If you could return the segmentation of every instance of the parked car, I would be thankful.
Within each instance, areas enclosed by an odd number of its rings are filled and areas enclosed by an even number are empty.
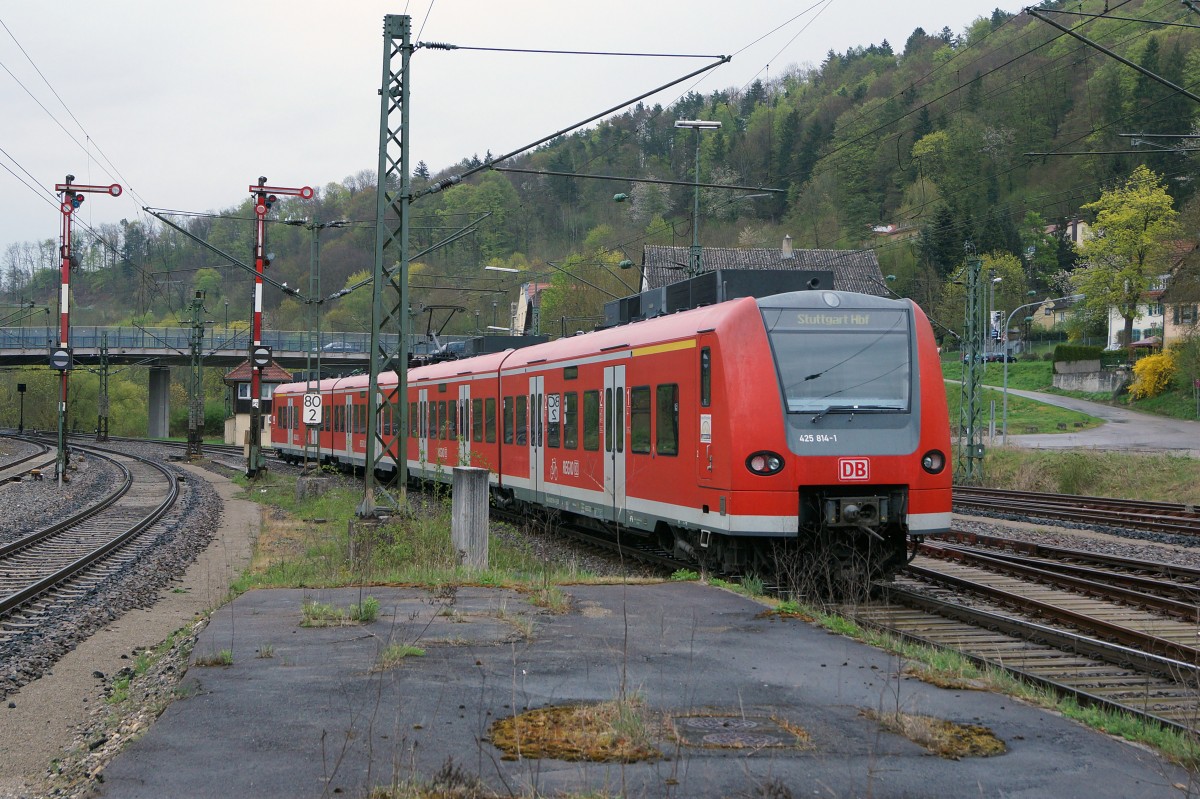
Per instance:
[[[363,351],[362,346],[354,342],[338,341],[334,341],[326,344],[322,347],[322,352],[359,352]]]
[[[1016,358],[1013,354],[1002,352],[993,352],[989,353],[980,353],[977,357],[977,362],[983,363],[1000,362],[1015,362]],[[969,362],[970,356],[964,355],[962,359],[963,364]]]

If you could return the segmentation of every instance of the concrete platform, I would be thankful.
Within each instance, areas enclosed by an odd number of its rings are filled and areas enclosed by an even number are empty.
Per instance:
[[[760,617],[761,606],[737,595],[691,582],[641,586],[572,586],[573,613],[548,616],[515,592],[473,588],[438,595],[400,588],[254,591],[219,610],[193,652],[193,662],[231,649],[232,666],[191,666],[184,683],[191,695],[171,705],[149,732],[107,767],[100,795],[106,797],[365,797],[372,787],[431,777],[450,762],[504,796],[783,797],[1151,797],[1184,795],[1190,776],[1152,754],[1008,697],[982,692],[940,689],[896,674],[906,665],[895,657],[801,622]],[[623,687],[684,727],[690,714],[728,716],[722,735],[687,734],[685,745],[661,739],[663,760],[625,765],[503,758],[486,737],[492,721],[545,705],[614,699]],[[1008,745],[1008,753],[992,758],[943,760],[904,738],[885,732],[861,711],[896,709],[987,726]],[[383,605],[379,619],[365,626],[301,628],[304,599],[346,606],[374,596]],[[386,671],[374,670],[380,650],[390,642],[417,645],[427,652]],[[778,734],[783,724],[808,731],[808,745],[796,746]]]

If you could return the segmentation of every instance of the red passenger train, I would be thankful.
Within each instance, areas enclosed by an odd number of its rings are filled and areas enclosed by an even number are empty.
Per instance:
[[[489,468],[494,503],[507,507],[557,510],[585,523],[644,537],[711,568],[768,575],[782,552],[798,551],[842,572],[888,574],[904,563],[909,545],[923,535],[949,530],[951,514],[950,437],[945,392],[935,340],[925,314],[911,301],[819,289],[740,299],[504,352],[422,366],[408,372],[406,455],[409,475],[414,479],[448,482],[456,464]],[[368,376],[320,380],[325,412],[320,430],[310,430],[310,455],[350,468],[365,463]],[[281,458],[298,461],[305,449],[301,409],[305,383],[292,383],[275,390],[272,441]],[[397,455],[397,426],[387,411],[380,426],[392,469]],[[395,374],[380,375],[381,391],[395,388]]]

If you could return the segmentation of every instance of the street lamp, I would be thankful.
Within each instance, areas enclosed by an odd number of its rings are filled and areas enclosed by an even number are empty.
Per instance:
[[[699,224],[699,206],[700,190],[699,179],[700,157],[700,131],[705,130],[715,130],[721,128],[721,122],[713,120],[675,120],[674,128],[689,128],[695,131],[694,203],[693,212],[693,239],[690,252],[689,266],[690,276],[694,276],[700,274],[702,270],[702,257],[698,234]]]
[[[1003,362],[1003,399],[1002,422],[1002,445],[1007,445],[1007,404],[1008,382],[1008,358],[1006,352]],[[1074,294],[1061,297],[1027,303],[1019,306],[1010,313],[1005,324],[1006,331],[1011,324],[1013,316],[1021,310],[1042,305],[1048,302],[1056,302],[1064,300],[1078,301],[1083,298],[1083,294]]]
[[[990,293],[988,323],[988,337],[985,343],[985,352],[990,352],[993,350],[991,331],[994,324],[995,300],[995,288],[997,283],[1002,282],[1002,277],[995,276],[991,278],[990,285]],[[997,331],[998,337],[1001,331]]]

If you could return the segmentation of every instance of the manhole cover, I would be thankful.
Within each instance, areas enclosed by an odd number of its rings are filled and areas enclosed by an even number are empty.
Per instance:
[[[704,745],[729,748],[750,748],[784,746],[785,742],[774,736],[762,735],[739,732],[718,732],[703,736],[702,740]]]
[[[747,719],[736,719],[724,717],[684,717],[682,720],[687,727],[695,729],[730,729],[735,730],[755,728],[759,726],[758,722]]]
[[[694,716],[677,716],[672,719],[676,737],[680,743],[690,746],[712,748],[726,748],[801,747],[806,743],[807,737],[783,726],[773,719],[761,717],[745,717],[740,715],[725,716],[714,715]]]

